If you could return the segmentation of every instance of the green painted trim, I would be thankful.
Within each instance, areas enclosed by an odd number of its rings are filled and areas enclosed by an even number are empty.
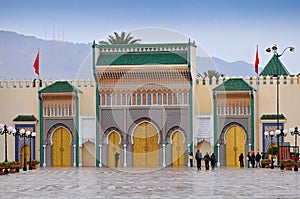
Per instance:
[[[193,151],[193,118],[194,120],[193,113],[193,79],[192,75],[191,75],[190,80],[190,92],[189,96],[190,110],[190,151]],[[187,55],[188,69],[189,74],[191,74],[191,55],[191,50],[190,39],[189,39]]]
[[[75,92],[76,104],[76,167],[79,167],[79,101],[78,94],[79,93]]]
[[[99,103],[98,105],[99,100],[99,96],[98,83],[96,83],[96,142],[95,140],[96,145],[95,148],[96,146],[96,167],[99,167],[100,158],[99,147],[99,124],[98,126],[99,120]]]
[[[254,143],[255,139],[254,134],[254,116],[255,112],[254,107],[254,98],[253,91],[251,91],[251,149],[254,150]]]
[[[95,134],[96,139],[95,141],[96,145],[95,148],[96,152],[96,156],[95,163],[96,167],[99,167],[99,163],[100,157],[98,146],[99,148],[99,129],[98,125],[99,119],[99,107],[98,103],[99,99],[99,94],[98,85],[97,76],[95,68],[96,64],[96,60],[95,47],[98,45],[94,42],[96,41],[93,41],[92,50],[93,48],[93,55],[92,53],[93,59],[93,74],[96,81],[95,80],[96,84],[95,89],[96,89],[95,94],[96,92],[96,101],[95,105],[96,111],[96,136]]]
[[[216,155],[217,158],[218,156],[218,151],[216,146],[218,138],[217,140],[217,105],[216,94],[214,90],[213,92],[213,114],[214,130],[214,152]],[[218,160],[217,160],[218,162],[220,161]]]
[[[40,143],[40,167],[43,167],[44,155],[43,138],[43,121],[44,123],[43,116],[43,103],[41,95],[41,93],[38,93],[39,101],[39,127]]]

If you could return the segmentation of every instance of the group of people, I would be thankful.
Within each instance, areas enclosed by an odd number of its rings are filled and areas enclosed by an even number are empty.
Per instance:
[[[256,167],[257,168],[261,167],[261,162],[260,162],[262,158],[263,155],[264,157],[264,154],[261,155],[258,151],[256,154],[254,152],[250,152],[250,150],[247,155],[247,166],[248,168],[252,167],[252,168]],[[244,156],[242,152],[239,157],[240,167],[240,168],[244,168]]]
[[[201,162],[203,158],[205,165],[205,169],[208,170],[209,170],[209,162],[210,162],[212,169],[213,170],[214,170],[216,162],[216,158],[213,152],[211,155],[211,157],[208,152],[206,153],[204,157],[202,157],[202,154],[199,149],[196,152],[195,157],[197,165],[197,170],[201,170]],[[194,159],[193,154],[191,151],[189,155],[190,161],[190,166],[193,167],[193,163]]]

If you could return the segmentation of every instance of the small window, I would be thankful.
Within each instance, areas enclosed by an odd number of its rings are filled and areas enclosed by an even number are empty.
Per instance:
[[[127,105],[131,105],[132,104],[131,101],[131,94],[127,94]]]
[[[158,94],[157,96],[158,100],[158,105],[162,105],[162,94]]]
[[[142,99],[141,94],[137,94],[136,97],[137,105],[141,105],[141,103]]]
[[[121,94],[117,94],[117,105],[122,105],[122,99]]]
[[[172,105],[173,103],[173,95],[172,94],[168,94],[168,105]]]
[[[147,94],[147,105],[152,105],[152,94]]]
[[[110,94],[109,94],[106,96],[107,100],[106,99],[107,104],[105,105],[110,106],[112,105],[112,98]]]

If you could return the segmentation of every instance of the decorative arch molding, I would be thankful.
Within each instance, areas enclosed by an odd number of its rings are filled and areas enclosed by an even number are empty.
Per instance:
[[[119,135],[120,139],[120,143],[118,144],[124,143],[124,137],[122,131],[115,127],[112,127],[108,128],[108,129],[104,131],[103,138],[103,140],[105,144],[109,144],[109,140],[108,139],[110,134],[114,132],[115,132]]]
[[[248,142],[249,136],[248,132],[245,127],[241,124],[237,122],[231,122],[229,123],[223,127],[222,131],[221,132],[220,136],[218,140],[218,143],[221,145],[226,144],[225,138],[226,136],[226,134],[230,128],[234,126],[238,126],[238,127],[242,128],[245,133],[246,138],[245,141],[245,145]]]
[[[72,145],[72,143],[75,143],[74,136],[71,130],[71,129],[68,128],[68,126],[62,123],[59,123],[55,124],[51,127],[49,129],[47,133],[47,143],[50,143],[50,145],[54,144],[52,142],[52,137],[55,131],[60,128],[65,128],[70,135],[71,136],[70,143],[71,141],[70,145]]]
[[[184,139],[183,138],[183,142],[184,144],[187,139],[188,141],[187,136],[187,135],[183,128],[182,128],[178,126],[175,126],[173,127],[167,132],[166,137],[166,141],[168,145],[168,143],[172,144],[172,135],[177,131],[182,134]]]
[[[155,121],[150,119],[150,118],[143,117],[138,119],[132,123],[129,129],[130,135],[130,140],[129,138],[128,142],[133,145],[134,143],[133,139],[134,137],[133,133],[134,135],[135,130],[141,123],[146,122],[154,126],[154,127],[158,133],[158,144],[160,144],[161,139],[162,135],[160,134],[162,134],[160,130],[159,131],[159,126]]]

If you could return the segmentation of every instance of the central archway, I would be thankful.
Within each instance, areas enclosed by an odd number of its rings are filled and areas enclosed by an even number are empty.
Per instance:
[[[59,128],[53,133],[52,140],[52,144],[53,142],[52,149],[52,166],[70,166],[71,162],[71,155],[70,157],[71,149],[71,137],[68,131],[64,128]]]
[[[138,125],[133,134],[133,166],[136,167],[158,167],[159,165],[159,152],[158,137],[158,133],[155,127],[151,124],[147,122],[142,122],[142,123]]]
[[[245,138],[246,138],[244,130],[241,127],[237,126],[233,126],[229,128],[226,134],[225,141],[226,139],[226,166],[236,167],[239,166],[239,156],[242,152],[243,153],[245,157]]]

